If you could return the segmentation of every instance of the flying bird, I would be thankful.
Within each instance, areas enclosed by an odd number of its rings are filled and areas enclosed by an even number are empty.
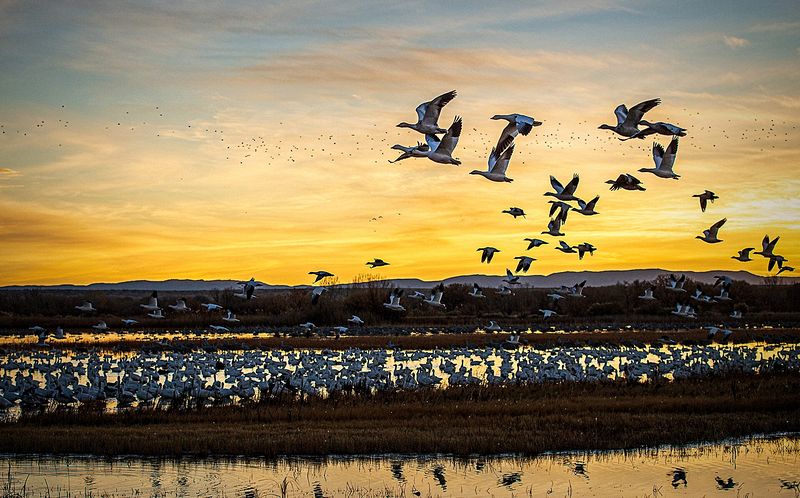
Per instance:
[[[549,215],[551,218],[557,212],[555,219],[558,219],[562,226],[566,223],[569,211],[574,208],[568,204],[562,201],[552,201],[552,200],[547,202],[551,204]]]
[[[140,304],[140,306],[146,310],[151,311],[159,310],[162,309],[158,306],[157,291],[153,291],[149,299],[148,304]]]
[[[556,218],[550,220],[548,224],[548,230],[540,233],[546,234],[557,237],[560,236],[564,236],[564,233],[560,232],[561,225],[561,221]]]
[[[85,312],[90,312],[97,311],[97,309],[93,307],[93,306],[92,302],[86,301],[79,306],[75,306],[74,308],[80,311]]]
[[[700,194],[696,194],[691,197],[698,197],[702,213],[706,211],[708,201],[712,203],[719,198],[713,191],[706,190]]]
[[[579,258],[581,260],[586,252],[593,256],[594,251],[598,249],[590,243],[585,242],[578,245],[574,247],[578,250]]]
[[[506,213],[512,216],[516,219],[517,217],[522,216],[524,219],[526,216],[524,210],[518,207],[510,207],[509,209],[501,211],[503,212],[501,213]]]
[[[577,188],[579,181],[579,176],[575,173],[569,183],[564,187],[554,176],[550,175],[550,183],[555,192],[547,192],[543,195],[554,197],[559,200],[564,201],[577,201],[578,199],[574,194]]]
[[[662,122],[650,122],[643,119],[639,123],[640,126],[646,126],[646,128],[627,138],[621,139],[622,141],[634,138],[643,138],[648,135],[657,134],[671,136],[679,136],[681,137],[686,136],[686,129],[670,123]]]
[[[445,304],[441,302],[443,295],[444,289],[444,285],[445,284],[441,283],[433,289],[431,294],[429,298],[424,300],[424,303],[435,307],[442,308],[446,308]]]
[[[183,312],[187,312],[192,310],[186,305],[185,299],[178,299],[175,304],[169,305],[170,308],[176,311]]]
[[[401,127],[410,128],[423,134],[441,134],[447,131],[438,126],[438,121],[442,108],[455,98],[457,94],[455,90],[453,90],[421,104],[416,109],[418,118],[417,123],[412,124],[405,122],[398,123],[397,127]]]
[[[748,247],[738,251],[738,256],[731,256],[731,259],[737,260],[741,262],[745,262],[752,261],[752,259],[750,256],[750,252],[756,249],[752,247]]]
[[[762,241],[762,250],[754,252],[754,254],[759,254],[766,258],[770,258],[773,254],[774,249],[776,245],[780,238],[780,235],[774,239],[770,241],[769,235],[765,235],[764,239]]]
[[[654,98],[640,103],[634,106],[629,110],[624,104],[620,104],[614,111],[618,123],[614,126],[603,124],[598,127],[600,129],[607,129],[625,137],[631,137],[639,135],[640,131],[638,127],[645,113],[649,111],[661,103],[660,99]],[[644,138],[644,136],[639,136],[639,138]]]
[[[405,309],[400,303],[400,299],[403,293],[403,290],[395,287],[389,296],[388,302],[382,304],[384,307],[393,311],[405,311]]]
[[[620,174],[616,180],[607,180],[605,183],[612,185],[609,190],[614,191],[621,189],[633,191],[635,190],[642,191],[646,190],[641,184],[640,180],[630,174]]]
[[[680,175],[674,174],[673,169],[678,148],[678,137],[673,137],[670,143],[666,149],[660,144],[654,141],[653,148],[653,158],[656,168],[641,168],[637,171],[651,173],[661,178],[679,179]]]
[[[575,248],[571,246],[562,240],[560,241],[559,242],[559,246],[553,249],[558,250],[565,253],[576,253]]]
[[[526,256],[518,256],[513,259],[518,259],[519,261],[515,271],[518,273],[523,272],[527,273],[530,268],[531,263],[537,259]]]
[[[497,143],[496,149],[499,151],[503,150],[502,144],[509,138],[514,139],[519,133],[526,137],[533,128],[542,124],[542,122],[536,120],[532,117],[520,114],[512,113],[513,114],[502,115],[498,114],[493,116],[491,120],[504,120],[508,122],[502,131]]]
[[[307,273],[310,275],[314,275],[316,276],[314,282],[315,283],[325,278],[331,277],[335,276],[335,275],[329,272],[322,270],[318,270],[320,271],[314,271]]]
[[[718,232],[720,228],[724,225],[727,220],[725,217],[714,224],[708,229],[703,231],[703,236],[696,236],[695,238],[699,239],[707,243],[718,243],[723,241],[717,238]]]
[[[320,298],[323,293],[327,291],[327,287],[315,287],[312,292],[311,295],[311,301],[312,305],[316,305],[319,301]]]
[[[572,208],[572,210],[580,214],[587,216],[595,215],[600,213],[595,211],[595,206],[599,199],[599,195],[587,203],[579,198],[577,202],[579,206],[579,209]]]
[[[477,283],[473,283],[473,288],[469,295],[476,298],[485,298],[485,296],[482,289]]]
[[[440,141],[435,134],[426,134],[426,141],[430,150],[427,151],[427,157],[433,161],[442,164],[447,164],[460,165],[461,161],[452,157],[454,150],[457,145],[462,129],[462,117],[456,116],[453,123]]]
[[[488,170],[484,171],[480,170],[473,170],[469,174],[480,175],[489,180],[496,182],[511,182],[514,180],[506,176],[506,172],[508,168],[511,157],[514,151],[513,137],[509,137],[506,141],[498,145],[498,147],[492,149],[488,159]]]
[[[500,250],[490,246],[479,248],[478,247],[477,251],[482,251],[481,259],[481,263],[490,263],[495,253],[500,252]]]
[[[519,279],[520,277],[514,275],[507,267],[506,272],[506,277],[503,281],[510,285],[520,285]]]

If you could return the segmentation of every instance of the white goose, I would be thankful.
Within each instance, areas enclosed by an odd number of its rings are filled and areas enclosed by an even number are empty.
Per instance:
[[[412,124],[404,122],[399,123],[396,127],[401,127],[410,128],[424,134],[439,134],[447,132],[438,126],[438,121],[442,108],[455,98],[457,94],[455,90],[453,90],[421,104],[416,109],[418,119],[417,123]]]
[[[240,292],[234,294],[235,297],[247,300],[250,300],[254,295],[255,288],[263,285],[255,281],[253,276],[249,281],[245,282],[239,282],[238,284],[243,286]]]
[[[656,168],[641,168],[637,171],[651,173],[661,178],[675,179],[679,179],[680,175],[674,174],[673,169],[678,148],[678,137],[673,137],[666,150],[661,144],[654,142],[653,147],[653,158]]]
[[[397,159],[387,161],[390,163],[395,163],[410,158],[418,158],[427,157],[427,154],[430,149],[428,145],[418,142],[417,146],[405,146],[398,144],[392,146],[391,149],[403,151],[402,153]]]
[[[227,327],[219,325],[210,325],[210,328],[218,332],[230,332],[230,329]]]
[[[405,309],[400,303],[400,299],[403,293],[403,289],[395,288],[389,296],[388,302],[382,304],[387,309],[394,311],[405,311]]]
[[[502,285],[504,286],[501,286],[495,291],[497,295],[504,296],[509,296],[513,294],[512,290],[508,286]]]
[[[163,313],[162,309],[158,308],[153,310],[149,313],[148,312],[147,316],[155,319],[162,319],[166,317]]]
[[[559,314],[556,311],[548,309],[539,309],[539,311],[543,316],[544,319],[550,318],[551,316],[555,316]]]
[[[570,288],[570,292],[566,295],[569,297],[586,297],[582,293],[587,281],[585,280],[580,283],[575,284],[574,286]]]
[[[484,327],[484,331],[489,332],[498,332],[502,330],[502,328],[497,324],[493,321],[490,321],[488,325]]]
[[[319,300],[323,293],[327,291],[327,287],[316,287],[312,290],[311,297],[311,301],[312,305],[316,305],[319,301]]]
[[[444,288],[444,284],[440,283],[437,287],[434,288],[429,298],[423,301],[424,303],[435,307],[442,308],[446,308],[445,304],[441,302],[443,296]]]
[[[102,321],[101,321],[97,323],[98,324],[92,326],[92,328],[98,331],[104,331],[108,329],[106,322]]]
[[[161,308],[158,306],[157,291],[153,291],[149,299],[148,304],[140,304],[140,307],[150,311],[160,310]]]
[[[86,301],[79,306],[75,306],[75,310],[76,309],[83,312],[92,312],[97,311],[97,309],[93,307],[93,306],[92,302]]]
[[[426,134],[426,141],[430,149],[427,153],[427,157],[431,160],[437,163],[444,164],[460,165],[461,161],[452,157],[454,150],[457,145],[462,129],[462,118],[457,115],[454,121],[441,140],[438,139],[436,135],[430,134]]]
[[[640,131],[638,127],[645,113],[661,103],[660,99],[654,98],[640,103],[634,106],[629,110],[624,104],[620,104],[614,111],[618,123],[614,126],[603,124],[598,127],[600,129],[609,129],[625,137],[630,137],[638,135]]]
[[[676,292],[686,292],[684,287],[686,281],[686,277],[683,273],[680,278],[677,277],[673,274],[671,274],[668,282],[666,288],[671,291]]]
[[[497,114],[490,118],[493,120],[504,120],[508,122],[502,131],[496,147],[498,151],[504,150],[500,145],[511,137],[512,141],[519,133],[526,137],[533,128],[542,125],[542,121],[537,121],[532,117],[515,113],[504,115]]]
[[[469,295],[475,298],[484,298],[486,297],[483,293],[482,289],[477,283],[473,283],[473,288]]]
[[[170,308],[176,311],[183,312],[187,312],[192,310],[186,305],[186,303],[184,299],[178,299],[176,303],[176,304],[169,305]]]
[[[231,310],[226,310],[226,315],[222,317],[222,320],[228,322],[232,323],[236,323],[240,321],[236,316]]]
[[[644,294],[637,297],[640,299],[645,300],[655,300],[654,294],[654,290],[651,288],[649,288],[644,290]]]
[[[714,224],[708,229],[703,231],[703,236],[696,236],[695,238],[699,239],[705,242],[710,244],[722,242],[722,240],[718,238],[718,232],[720,228],[724,225],[727,220],[725,217]]]
[[[500,144],[497,148],[493,148],[488,159],[488,170],[484,171],[480,170],[474,170],[469,173],[475,175],[480,175],[489,180],[496,182],[511,182],[514,180],[506,176],[506,172],[508,168],[515,147],[513,143],[513,137],[509,137],[506,141]]]
[[[205,308],[207,311],[220,310],[224,308],[220,305],[213,303],[204,303],[200,305]]]
[[[350,319],[346,320],[350,323],[354,325],[359,326],[364,325],[364,321],[359,317],[356,315],[352,315]]]
[[[687,130],[676,125],[669,123],[658,121],[660,122],[650,122],[643,119],[639,121],[639,125],[647,127],[636,134],[626,139],[619,139],[624,141],[633,138],[643,138],[648,135],[657,134],[669,136],[678,136],[682,137],[686,135]]]
[[[515,276],[510,270],[511,269],[506,268],[506,277],[503,281],[510,285],[520,285],[519,279],[520,277],[519,276]]]
[[[579,209],[572,208],[572,210],[578,213],[586,216],[590,216],[595,215],[600,213],[595,211],[595,207],[599,199],[599,195],[587,203],[579,198],[577,202],[579,206]]]
[[[134,319],[122,319],[121,322],[126,326],[130,326],[138,323],[138,321]]]

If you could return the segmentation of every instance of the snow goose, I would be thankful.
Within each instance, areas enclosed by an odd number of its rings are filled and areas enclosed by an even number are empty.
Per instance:
[[[489,180],[496,182],[511,182],[514,180],[506,176],[506,172],[508,168],[515,147],[513,143],[513,137],[508,137],[508,139],[497,147],[492,149],[488,159],[488,168],[486,171],[480,170],[473,170],[469,174],[480,175]]]
[[[227,327],[219,325],[210,325],[210,328],[218,332],[230,332],[230,329]]]
[[[140,306],[146,310],[151,311],[159,310],[162,309],[158,306],[157,291],[153,291],[149,299],[148,304],[140,304]]]
[[[313,283],[315,283],[325,278],[332,277],[336,276],[335,275],[329,272],[322,270],[318,270],[320,271],[314,271],[307,273],[310,275],[316,275],[315,279]]]
[[[590,243],[585,242],[578,245],[574,247],[578,250],[579,258],[581,260],[586,252],[593,256],[594,251],[598,249]]]
[[[702,213],[706,211],[708,201],[709,202],[714,203],[715,200],[719,198],[713,191],[706,190],[700,194],[696,194],[691,197],[698,197]]]
[[[580,214],[587,216],[595,215],[600,213],[595,211],[595,206],[599,199],[599,195],[587,203],[579,198],[577,202],[579,206],[579,209],[572,208],[572,210]]]
[[[770,258],[773,254],[774,249],[776,245],[780,238],[780,235],[774,239],[770,241],[769,235],[765,235],[762,241],[762,250],[754,252],[754,254],[759,254],[766,258]]]
[[[108,329],[107,324],[103,321],[101,321],[97,323],[98,324],[92,326],[92,328],[98,331],[105,331]]]
[[[512,290],[507,286],[503,285],[504,286],[501,286],[495,291],[497,295],[504,296],[509,296],[513,294]]]
[[[192,310],[186,305],[185,299],[178,299],[175,304],[168,305],[170,306],[168,307],[176,311],[183,312],[187,312]]]
[[[441,140],[435,135],[430,134],[426,135],[426,141],[430,149],[427,152],[427,157],[431,160],[437,163],[444,164],[460,165],[461,161],[452,157],[454,150],[457,145],[462,129],[462,118],[457,115],[454,121]]]
[[[738,251],[738,256],[732,256],[731,259],[737,260],[741,262],[745,262],[752,261],[752,258],[750,258],[750,252],[756,249],[752,247],[748,247]]]
[[[682,137],[686,135],[687,130],[676,125],[669,123],[659,121],[657,122],[652,122],[642,119],[638,122],[640,126],[644,126],[647,127],[635,135],[628,138],[642,138],[649,135],[656,134],[670,136],[678,136]],[[627,139],[619,139],[623,141]]]
[[[473,288],[469,295],[475,298],[485,298],[485,296],[482,289],[477,283],[473,283]]]
[[[641,168],[637,171],[651,173],[661,178],[679,179],[680,175],[674,174],[673,169],[678,148],[678,137],[673,137],[670,143],[666,149],[660,144],[656,142],[653,143],[653,158],[656,168]]]
[[[364,321],[359,317],[356,315],[352,315],[350,319],[346,320],[350,323],[357,326],[361,326],[364,325]]]
[[[503,115],[498,114],[491,117],[492,120],[504,120],[508,122],[502,131],[496,147],[499,152],[504,149],[500,146],[509,138],[513,140],[518,134],[522,134],[523,136],[527,136],[533,128],[542,125],[542,121],[537,121],[532,117],[515,113]]]
[[[783,268],[784,263],[789,261],[786,258],[780,255],[773,254],[769,256],[768,272],[772,270],[776,264],[779,270]]]
[[[538,311],[542,314],[544,319],[550,318],[551,316],[555,316],[559,314],[556,311],[548,309],[539,309]]]
[[[705,242],[710,244],[722,242],[722,240],[718,238],[718,232],[721,227],[725,224],[727,218],[723,218],[714,224],[708,229],[703,231],[703,236],[696,236],[695,238],[699,239]]]
[[[441,302],[443,295],[444,289],[444,285],[445,284],[441,283],[433,289],[431,294],[429,298],[424,300],[424,303],[435,307],[442,308],[447,307]]]
[[[484,327],[484,331],[489,332],[498,332],[502,330],[502,329],[496,322],[492,321],[490,321],[488,325]]]
[[[646,300],[655,300],[653,288],[647,288],[649,289],[645,289],[643,295],[638,296],[639,299]]]
[[[378,258],[374,258],[374,260],[366,263],[366,265],[371,267],[373,269],[377,267],[380,267],[389,265],[390,263],[386,262],[383,260]]]
[[[744,316],[743,315],[742,311],[738,310],[733,310],[731,314],[729,316],[732,318],[736,319],[740,319]]]
[[[641,181],[632,175],[623,173],[619,175],[616,180],[607,180],[605,183],[612,185],[609,190],[614,191],[621,189],[633,191],[635,190],[642,191],[647,190],[642,186]]]
[[[562,226],[566,224],[567,219],[569,211],[574,208],[568,204],[562,201],[552,201],[548,201],[551,205],[549,212],[549,216],[553,217],[555,213],[555,219],[559,220]]]
[[[548,244],[549,243],[545,241],[537,238],[524,238],[523,240],[530,242],[526,250],[530,250],[530,249],[538,247],[542,245]]]
[[[395,163],[410,158],[416,158],[427,157],[427,154],[430,149],[428,145],[420,142],[418,142],[416,146],[405,146],[397,144],[390,148],[394,150],[399,150],[403,152],[397,159],[387,161],[390,163]]]
[[[382,304],[387,309],[394,311],[405,311],[405,309],[400,303],[400,299],[403,293],[403,290],[395,287],[389,296],[388,302]]]
[[[423,300],[427,298],[427,295],[419,291],[414,291],[413,293],[407,296],[410,300],[411,299]]]
[[[671,274],[667,283],[666,288],[671,291],[676,292],[686,292],[684,287],[686,281],[686,277],[683,273],[680,278],[677,277],[673,274]]]
[[[520,277],[513,274],[510,269],[506,268],[506,278],[502,281],[505,282],[509,285],[520,285],[519,279]]]
[[[516,219],[517,217],[521,216],[525,219],[526,215],[523,209],[518,207],[510,207],[509,209],[501,211],[503,212],[501,213],[506,213],[510,215]]]
[[[204,303],[200,305],[205,308],[207,311],[220,310],[224,308],[220,305],[213,303]]]
[[[255,281],[253,276],[249,281],[245,282],[240,282],[237,284],[243,286],[240,292],[234,294],[234,296],[243,299],[250,300],[254,295],[255,288],[263,285]]]
[[[557,237],[566,235],[560,231],[561,225],[561,221],[556,218],[550,220],[548,224],[548,230],[540,233],[546,234]]]
[[[149,314],[148,312],[147,316],[155,319],[162,319],[166,317],[163,313],[162,309],[158,308],[159,309],[153,309]]]
[[[490,246],[485,246],[487,247],[478,248],[477,251],[482,251],[481,259],[481,263],[490,263],[495,253],[502,252],[498,249]]]
[[[83,312],[92,312],[97,311],[97,309],[93,307],[92,303],[88,301],[86,301],[79,306],[75,306],[75,310],[76,309]]]
[[[780,267],[779,272],[778,270],[777,275],[779,275],[785,272],[794,272],[794,267],[783,265],[785,266]]]
[[[312,290],[311,297],[311,301],[312,305],[316,305],[319,301],[319,300],[323,293],[327,291],[327,287],[316,287]]]
[[[513,259],[519,260],[518,264],[515,271],[518,273],[521,272],[527,273],[530,268],[531,263],[537,259],[531,257],[525,256],[518,256]]]
[[[570,292],[566,295],[569,297],[586,297],[582,293],[586,285],[587,281],[585,280],[580,283],[575,284],[574,286],[570,288]]]
[[[226,315],[222,317],[222,320],[227,322],[236,323],[240,321],[236,316],[231,310],[226,310]]]
[[[418,119],[417,123],[413,124],[405,122],[398,123],[397,127],[401,127],[410,128],[424,134],[439,134],[447,132],[438,126],[438,121],[442,108],[455,98],[457,94],[455,90],[453,90],[421,104],[416,109]]]
[[[546,192],[544,196],[551,196],[561,201],[577,201],[578,199],[574,194],[577,188],[579,181],[579,174],[574,174],[571,180],[564,187],[552,174],[550,177],[550,183],[555,192]]]
[[[559,246],[553,249],[558,250],[564,253],[576,253],[576,252],[575,248],[571,246],[562,240],[560,241],[559,242]]]
[[[614,111],[618,123],[614,126],[603,124],[598,127],[600,129],[607,129],[625,137],[630,137],[638,135],[640,131],[638,127],[645,113],[649,111],[661,103],[660,99],[654,98],[640,103],[629,109],[623,104],[620,104]],[[639,137],[644,139],[644,136]]]

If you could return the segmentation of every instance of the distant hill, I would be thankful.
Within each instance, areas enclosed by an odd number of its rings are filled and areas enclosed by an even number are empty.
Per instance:
[[[690,279],[704,283],[713,283],[716,275],[724,275],[733,279],[755,285],[764,285],[764,277],[745,271],[677,271],[658,269],[640,269],[636,270],[580,271],[559,272],[547,275],[520,276],[520,283],[525,286],[547,288],[558,287],[562,285],[570,286],[585,279],[589,287],[606,286],[635,281],[651,281],[663,274],[684,274]],[[171,279],[163,281],[138,280],[115,283],[95,283],[87,285],[13,286],[0,287],[0,290],[24,290],[33,289],[74,291],[103,290],[128,291],[179,291],[188,292],[231,289],[240,287],[237,280],[205,280]],[[505,275],[492,275],[474,274],[451,277],[443,280],[446,285],[453,284],[471,285],[476,282],[483,287],[499,287]],[[388,286],[423,289],[432,287],[438,284],[441,280],[427,281],[416,279],[388,279],[383,282]],[[295,286],[264,284],[267,289],[284,290],[310,287],[306,285]],[[781,283],[799,283],[799,278],[781,276]],[[364,286],[369,284],[351,284],[355,286]]]

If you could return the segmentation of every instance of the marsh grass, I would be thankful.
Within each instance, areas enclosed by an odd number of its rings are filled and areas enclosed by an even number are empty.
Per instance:
[[[21,417],[19,422],[0,425],[0,453],[83,453],[103,455],[247,455],[252,456],[411,453],[447,453],[457,455],[510,453],[529,455],[549,451],[628,448],[721,439],[763,433],[800,431],[800,380],[796,373],[772,373],[763,375],[728,374],[673,382],[659,381],[644,384],[624,382],[577,383],[552,383],[535,385],[473,386],[389,392],[336,394],[326,398],[277,398],[242,406],[220,406],[180,410],[138,410],[112,414],[96,412],[60,412]]]

